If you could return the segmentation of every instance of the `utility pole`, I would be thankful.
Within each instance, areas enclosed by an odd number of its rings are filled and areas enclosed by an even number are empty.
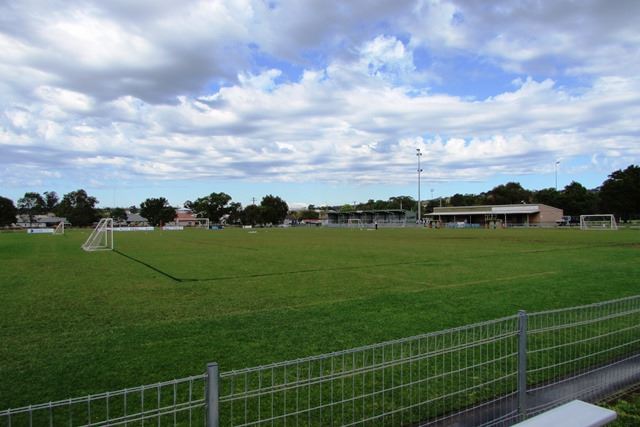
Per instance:
[[[556,161],[555,164],[555,186],[556,192],[558,189],[558,166],[560,162],[561,161]]]
[[[422,170],[420,166],[420,159],[422,155],[421,151],[418,147],[416,150],[416,154],[418,161],[418,170],[417,168],[418,176],[418,221],[422,220],[421,219],[421,197],[420,193],[421,175]]]

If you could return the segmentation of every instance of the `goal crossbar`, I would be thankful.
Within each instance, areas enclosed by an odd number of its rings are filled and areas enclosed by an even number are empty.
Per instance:
[[[114,246],[113,235],[113,218],[102,218],[99,222],[87,240],[81,247],[86,251],[113,250]]]

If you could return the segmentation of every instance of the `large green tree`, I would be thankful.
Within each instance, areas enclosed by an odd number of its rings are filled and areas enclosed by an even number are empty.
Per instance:
[[[562,194],[554,188],[550,187],[533,192],[533,202],[540,203],[559,208],[563,207],[562,206]]]
[[[17,207],[20,214],[24,214],[28,216],[30,224],[33,223],[35,215],[42,214],[46,212],[46,203],[43,197],[39,193],[35,192],[27,192],[22,198],[18,199]]]
[[[640,217],[640,166],[631,165],[625,169],[614,171],[603,184],[600,189],[600,194],[601,210],[605,213],[612,213],[624,220],[634,219]]]
[[[242,205],[238,202],[232,202],[229,204],[228,213],[229,217],[228,215],[227,223],[232,224],[236,224],[240,222],[241,222],[242,209]]]
[[[163,197],[158,198],[149,198],[140,204],[140,215],[148,220],[151,225],[156,226],[170,222],[174,220],[176,216],[176,211],[174,207],[170,206],[168,200]]]
[[[298,219],[319,219],[320,215],[320,213],[314,210],[305,210],[298,213]]]
[[[14,205],[13,200],[0,196],[0,226],[7,226],[12,224],[16,222],[16,216],[18,212],[17,208]]]
[[[484,203],[483,197],[478,195],[472,194],[462,194],[458,193],[451,196],[449,202],[451,206],[464,206],[479,205]]]
[[[287,203],[279,197],[271,195],[268,195],[263,198],[261,202],[262,214],[264,223],[268,224],[270,223],[274,225],[282,223],[286,217],[287,213],[289,209]]]
[[[53,212],[55,211],[57,207],[59,202],[59,198],[56,192],[55,191],[51,191],[49,192],[45,192],[44,195],[45,205],[47,212]]]
[[[111,210],[110,214],[113,219],[117,221],[126,221],[127,217],[127,214],[124,208],[116,207]]]
[[[242,210],[241,216],[241,220],[242,224],[255,226],[255,225],[264,223],[262,216],[262,211],[261,207],[254,205],[249,205]]]
[[[397,196],[389,198],[389,209],[399,209],[408,210],[417,209],[417,205],[416,201],[413,197],[409,196]]]
[[[505,184],[496,186],[485,194],[486,202],[487,204],[498,205],[526,203],[530,203],[532,195],[530,191],[523,188],[520,183],[512,182]]]
[[[219,223],[222,217],[227,214],[233,209],[230,203],[232,199],[231,196],[223,192],[217,193],[214,192],[207,196],[199,198],[194,201],[187,201],[184,203],[184,207],[189,209],[201,218],[207,218],[214,223]]]
[[[62,200],[58,205],[56,212],[59,216],[65,217],[73,226],[85,226],[93,224],[98,218],[98,212],[95,206],[98,202],[96,198],[88,195],[86,191],[82,189],[80,189],[64,195]]]
[[[565,215],[575,216],[579,216],[583,214],[590,214],[597,213],[598,203],[598,196],[597,192],[589,190],[579,183],[574,181],[563,189],[560,199],[561,202],[559,207],[563,209]]]

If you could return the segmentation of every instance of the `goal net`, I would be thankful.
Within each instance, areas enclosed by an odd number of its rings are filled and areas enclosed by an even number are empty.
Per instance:
[[[102,218],[98,224],[82,247],[86,251],[113,250],[113,218]]]
[[[580,229],[585,230],[617,230],[617,226],[614,215],[610,214],[595,214],[591,215],[580,215]]]
[[[56,227],[53,232],[54,235],[63,235],[65,231],[64,225],[64,221],[61,221]]]
[[[363,224],[361,219],[348,219],[347,222],[347,226],[350,227],[363,227]]]

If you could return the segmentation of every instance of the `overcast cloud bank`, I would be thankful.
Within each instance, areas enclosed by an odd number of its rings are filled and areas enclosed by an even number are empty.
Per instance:
[[[183,179],[252,180],[271,182],[381,183],[402,185],[414,179],[415,147],[423,151],[430,181],[482,181],[496,175],[548,174],[557,158],[578,170],[598,170],[601,174],[640,161],[640,77],[640,32],[635,21],[640,12],[639,1],[507,2],[469,6],[467,2],[427,1],[334,2],[306,1],[248,1],[172,2],[9,2],[0,6],[0,185],[17,193],[38,186],[99,186],[106,182],[136,182]]]

